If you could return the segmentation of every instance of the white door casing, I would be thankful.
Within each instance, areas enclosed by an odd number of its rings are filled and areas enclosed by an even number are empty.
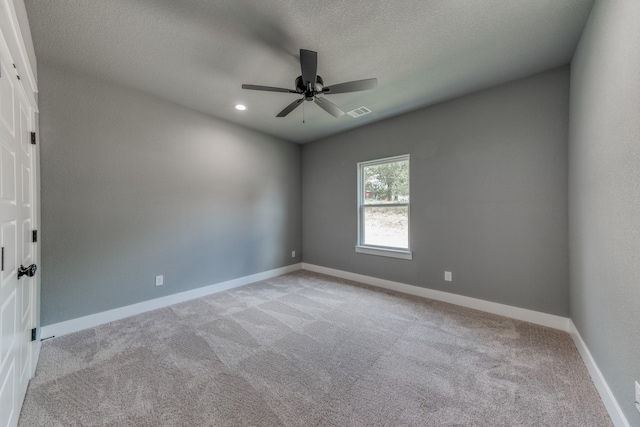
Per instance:
[[[36,172],[35,146],[30,143],[34,120],[34,113],[14,66],[3,32],[0,32],[0,244],[5,255],[0,273],[0,427],[16,425],[28,383],[35,369],[34,356],[37,343],[31,341],[31,329],[36,326],[35,279],[25,276],[18,280],[18,269],[21,265],[28,266],[37,262],[36,244],[32,242],[32,232],[36,223]]]

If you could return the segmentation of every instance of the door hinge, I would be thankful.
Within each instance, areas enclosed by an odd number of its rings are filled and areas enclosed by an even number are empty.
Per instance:
[[[37,230],[33,230],[32,233],[32,242],[35,243],[38,241],[38,232]]]
[[[36,132],[31,132],[31,144],[35,145],[36,143]]]
[[[37,328],[32,328],[31,333],[31,341],[35,341],[36,340],[37,332]]]

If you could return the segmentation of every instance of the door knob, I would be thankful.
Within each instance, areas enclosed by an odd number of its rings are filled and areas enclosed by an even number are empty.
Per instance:
[[[17,278],[19,279],[23,276],[25,275],[29,277],[33,277],[36,273],[37,267],[35,264],[33,264],[25,268],[22,264],[19,268]]]

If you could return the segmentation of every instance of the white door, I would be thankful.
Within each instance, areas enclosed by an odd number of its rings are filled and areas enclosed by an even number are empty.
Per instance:
[[[16,425],[28,383],[33,373],[32,358],[36,343],[31,341],[31,330],[35,325],[35,280],[26,276],[17,277],[20,265],[27,267],[36,262],[35,245],[32,241],[35,210],[35,152],[31,140],[33,112],[27,101],[9,53],[4,37],[0,33],[0,244],[3,252],[0,256],[0,368],[0,427]]]

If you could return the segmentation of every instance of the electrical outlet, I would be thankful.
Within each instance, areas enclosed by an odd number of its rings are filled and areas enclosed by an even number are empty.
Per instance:
[[[160,286],[163,285],[163,275],[160,275],[155,277],[155,284],[156,286]]]
[[[295,258],[296,252],[294,251],[291,252],[291,257],[294,258]]]
[[[447,281],[452,281],[452,272],[448,271],[445,271],[444,274],[444,280]]]
[[[635,385],[635,404],[636,408],[640,413],[640,382],[639,384],[636,380]]]

